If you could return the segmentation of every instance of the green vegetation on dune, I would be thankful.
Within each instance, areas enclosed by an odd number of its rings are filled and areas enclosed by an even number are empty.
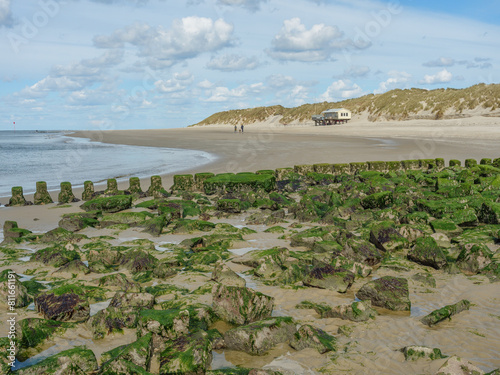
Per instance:
[[[295,121],[303,121],[310,120],[312,115],[319,114],[327,109],[343,107],[349,109],[356,115],[366,111],[371,122],[381,118],[392,120],[402,120],[420,117],[439,119],[451,116],[459,116],[466,111],[480,107],[494,111],[500,107],[500,84],[479,84],[463,89],[442,89],[428,90],[416,88],[402,90],[398,89],[392,90],[382,94],[371,94],[360,97],[339,102],[327,102],[307,104],[292,108],[286,108],[280,105],[224,111],[214,114],[194,125],[231,124],[247,124],[264,121],[273,116],[282,116],[280,122],[285,124]],[[419,114],[422,110],[424,114]]]

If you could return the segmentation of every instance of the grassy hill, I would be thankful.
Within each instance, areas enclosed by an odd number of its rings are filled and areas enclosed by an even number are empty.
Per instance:
[[[451,118],[469,116],[473,110],[481,115],[487,115],[493,113],[500,108],[500,84],[479,84],[465,89],[442,89],[428,90],[415,88],[402,90],[397,89],[381,94],[371,94],[360,97],[339,102],[327,102],[311,104],[306,104],[293,108],[286,108],[280,105],[225,111],[214,114],[195,125],[228,124],[247,124],[264,121],[272,116],[281,116],[280,123],[302,122],[309,120],[313,114],[318,114],[327,109],[344,107],[351,110],[355,116],[367,113],[369,121],[386,120],[406,120],[418,118],[433,119]]]

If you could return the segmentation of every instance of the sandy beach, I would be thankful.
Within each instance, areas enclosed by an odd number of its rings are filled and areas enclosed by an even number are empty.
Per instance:
[[[297,309],[295,305],[305,300],[323,301],[336,305],[350,302],[366,280],[357,280],[346,294],[313,288],[285,288],[266,284],[251,275],[251,268],[232,262],[233,258],[252,250],[262,250],[277,246],[290,247],[290,235],[296,232],[295,224],[303,230],[312,226],[287,217],[285,234],[264,232],[269,226],[247,224],[248,214],[261,211],[253,209],[246,213],[211,218],[212,223],[226,223],[238,228],[245,226],[256,231],[233,244],[228,266],[246,279],[248,287],[275,298],[274,316],[290,316],[302,323],[312,324],[337,337],[340,345],[348,355],[323,356],[311,348],[293,352],[286,344],[279,344],[265,356],[253,356],[237,351],[214,351],[213,366],[222,367],[226,364],[252,367],[289,368],[291,374],[342,373],[365,374],[368,367],[373,374],[434,374],[446,360],[405,362],[399,349],[407,345],[422,345],[439,348],[448,355],[456,354],[468,359],[486,371],[500,366],[498,351],[499,320],[497,284],[490,283],[484,275],[469,277],[462,274],[449,275],[426,267],[425,271],[436,279],[437,287],[432,289],[415,281],[410,281],[410,297],[415,307],[408,313],[391,312],[381,309],[376,320],[355,324],[336,318],[321,319],[313,309]],[[181,173],[211,172],[215,173],[253,171],[320,163],[338,163],[438,158],[463,160],[500,157],[500,118],[477,117],[436,121],[418,120],[403,122],[370,122],[360,117],[346,125],[317,127],[311,124],[297,124],[281,125],[275,120],[245,126],[244,133],[234,132],[234,126],[226,125],[154,130],[120,130],[97,132],[77,132],[71,136],[89,138],[94,141],[117,144],[202,150],[218,156],[213,163]],[[57,227],[62,214],[81,212],[78,202],[59,206],[52,204],[44,206],[0,207],[1,221],[14,220],[22,228],[41,234]],[[174,248],[182,241],[201,234],[162,234],[154,239],[137,228],[96,229],[88,227],[78,232],[89,237],[108,236],[110,245],[121,246],[137,239],[153,240],[152,254],[162,261],[167,255],[157,247]],[[124,334],[113,334],[100,341],[93,340],[88,330],[81,327],[68,330],[64,336],[55,340],[54,352],[79,344],[86,344],[98,356],[111,348],[136,340],[134,330],[125,329]],[[476,307],[437,328],[428,329],[416,319],[445,304],[454,303],[461,299],[470,299]],[[192,291],[210,281],[210,273],[180,273],[167,282]],[[34,266],[26,261],[6,262],[0,271],[10,267],[22,275]],[[49,281],[54,267],[39,266],[34,274]],[[425,270],[419,265],[417,270],[409,266],[398,270],[398,275],[410,279],[415,272]],[[79,275],[79,280],[94,285],[100,274]],[[352,326],[352,332],[348,338],[337,334],[339,327],[346,325]],[[27,256],[45,245],[27,245],[20,255]],[[381,267],[376,274],[376,278],[395,273],[390,267]],[[163,184],[168,190],[173,182],[173,175],[163,175]],[[22,310],[20,317],[41,317],[33,310]],[[211,304],[211,296],[201,295],[195,301]],[[110,288],[105,295],[109,300],[119,288]],[[0,334],[4,336],[7,326],[3,320],[0,324]],[[149,187],[149,178],[140,182],[144,191]],[[81,190],[74,189],[76,197],[81,198]],[[129,182],[123,182],[118,187],[127,188]],[[223,333],[228,327],[216,326]],[[78,246],[92,242],[84,239]],[[304,251],[308,249],[297,247],[293,251]],[[149,281],[142,286],[155,285]],[[133,276],[126,270],[127,278]],[[173,296],[161,296],[167,300]],[[132,212],[141,211],[135,207]]]

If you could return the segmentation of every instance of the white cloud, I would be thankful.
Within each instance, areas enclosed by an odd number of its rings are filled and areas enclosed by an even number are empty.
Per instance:
[[[207,68],[215,70],[230,72],[234,71],[251,70],[257,68],[259,65],[258,59],[255,57],[247,57],[234,54],[226,54],[226,55],[214,57],[207,63]]]
[[[447,83],[451,81],[453,77],[452,73],[451,73],[447,70],[445,69],[433,75],[425,75],[423,80],[420,81],[421,84],[436,84]]]
[[[327,89],[319,98],[320,101],[325,101],[330,102],[352,98],[361,96],[364,93],[361,87],[355,83],[353,83],[349,80],[337,80],[330,85]]]
[[[328,26],[324,24],[317,24],[308,29],[301,22],[300,18],[293,18],[285,21],[280,33],[276,35],[272,41],[272,48],[267,51],[270,56],[278,60],[289,60],[309,62],[327,60],[331,55],[335,49],[339,49],[349,46],[350,42],[343,38],[343,33],[335,26]]]
[[[97,47],[106,48],[122,48],[128,43],[138,48],[138,55],[146,58],[149,66],[158,69],[168,67],[182,60],[195,57],[204,52],[213,52],[232,45],[234,26],[221,19],[214,21],[209,18],[192,16],[174,20],[170,29],[166,30],[161,26],[155,28],[145,24],[136,24],[117,30],[108,36],[95,36],[94,43]]]
[[[194,78],[192,74],[188,71],[183,71],[185,72],[175,73],[172,79],[164,80],[159,80],[155,82],[155,86],[158,91],[164,93],[171,93],[178,92],[186,90],[188,86],[192,83]]]
[[[263,83],[256,83],[249,85],[241,85],[233,89],[226,87],[222,86],[218,86],[211,89],[207,90],[207,94],[208,98],[204,101],[211,102],[225,102],[230,101],[236,99],[244,99],[250,95],[254,95],[262,93],[265,88]]]
[[[389,77],[386,81],[380,83],[378,89],[374,90],[374,94],[379,94],[383,93],[392,89],[398,88],[403,85],[407,83],[411,80],[412,76],[408,73],[403,71],[404,72],[396,71],[391,71],[388,73]]]
[[[13,25],[13,21],[11,9],[11,1],[9,0],[0,0],[0,26],[10,27]]]
[[[370,73],[371,69],[367,66],[362,66],[354,65],[344,70],[344,75],[350,77],[355,78],[364,77],[368,75]]]

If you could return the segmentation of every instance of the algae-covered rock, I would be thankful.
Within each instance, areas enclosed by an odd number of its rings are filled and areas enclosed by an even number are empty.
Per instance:
[[[377,209],[375,208],[383,209],[391,206],[393,202],[393,193],[390,191],[383,191],[366,196],[361,202],[362,206],[366,209]]]
[[[60,274],[77,275],[81,274],[86,275],[90,273],[91,271],[81,260],[77,259],[69,262],[65,264],[61,267],[52,273],[56,275]]]
[[[456,304],[450,305],[444,306],[444,307],[434,311],[419,320],[424,324],[430,326],[434,325],[440,322],[445,319],[451,319],[451,316],[455,315],[465,310],[469,310],[471,303],[466,300],[462,300]]]
[[[136,198],[145,196],[145,194],[142,190],[140,183],[140,179],[137,177],[130,177],[129,180],[129,188],[125,191],[128,193],[136,197]]]
[[[442,250],[438,245],[434,238],[430,237],[422,237],[417,239],[415,244],[412,249],[408,253],[408,259],[415,262],[423,265],[432,267],[436,269],[439,269],[445,266],[447,262],[446,257]]]
[[[23,188],[19,186],[17,187],[12,187],[11,191],[12,195],[9,201],[9,206],[23,206],[28,204],[23,194]]]
[[[262,355],[275,346],[280,343],[285,343],[291,341],[297,331],[296,324],[292,318],[288,317],[276,317],[254,322],[246,325],[231,329],[224,334],[225,349],[242,351],[254,355]]]
[[[246,287],[246,281],[232,270],[223,262],[217,262],[214,267],[212,274],[212,280],[227,286]]]
[[[459,269],[463,272],[468,275],[473,275],[478,273],[492,262],[492,252],[487,246],[483,244],[470,243],[463,245],[463,248],[457,258],[457,265]]]
[[[130,195],[117,195],[109,197],[101,197],[90,200],[86,202],[80,206],[84,211],[99,211],[111,213],[122,211],[131,207],[133,197]]]
[[[84,189],[82,195],[82,200],[87,201],[92,200],[94,196],[94,186],[92,181],[85,181],[84,184]]]
[[[332,336],[320,329],[312,326],[308,324],[302,325],[294,335],[293,339],[289,343],[291,347],[297,350],[302,350],[306,348],[313,348],[318,350],[318,352],[322,354],[331,351],[336,351],[336,339]]]
[[[415,361],[421,359],[435,360],[445,358],[448,356],[443,355],[439,348],[431,348],[423,346],[411,345],[413,346],[408,346],[401,349],[401,351],[404,355],[406,361]]]
[[[137,330],[138,338],[151,332],[167,340],[171,340],[189,333],[190,319],[190,315],[188,309],[183,309],[151,310],[141,310],[138,317]]]
[[[58,201],[60,204],[73,202],[77,202],[78,200],[75,196],[72,191],[72,186],[70,182],[61,182],[60,187],[61,190],[58,196]]]
[[[383,251],[389,252],[394,251],[400,250],[407,247],[409,244],[408,240],[401,235],[396,229],[394,223],[390,221],[383,221],[373,225],[370,232],[370,241],[378,248]]]
[[[113,178],[107,180],[107,188],[104,192],[104,195],[109,196],[118,195],[119,193],[118,189],[117,180]]]
[[[56,267],[60,267],[72,261],[76,260],[80,260],[80,256],[78,252],[74,250],[69,250],[64,247],[60,246],[56,246],[52,247],[49,247],[38,251],[31,257],[30,262],[40,262],[44,264]]]
[[[239,199],[221,199],[217,201],[217,210],[224,212],[231,213],[240,213],[242,209],[243,204],[242,203]]]
[[[240,324],[245,324],[269,317],[271,315],[274,305],[274,298],[255,291],[251,289],[247,288],[228,286],[220,284],[215,284],[212,291],[213,303],[213,308],[216,314],[229,323]]]
[[[16,353],[18,349],[16,343],[7,337],[0,337],[0,344],[3,349],[0,352],[0,372],[6,375],[11,374],[11,364],[15,362],[16,358]]]
[[[43,205],[53,203],[53,201],[50,195],[47,190],[47,185],[45,181],[38,181],[36,184],[36,191],[34,195],[34,204],[37,205]]]
[[[181,175],[174,175],[174,184],[171,189],[173,191],[193,191],[195,186],[195,183],[193,175],[189,174],[185,174]]]
[[[22,348],[32,348],[38,346],[55,335],[59,336],[63,334],[67,329],[75,326],[75,324],[51,320],[36,318],[26,318],[16,323],[16,329],[17,337]]]
[[[59,227],[71,232],[79,231],[89,226],[94,227],[99,223],[97,219],[100,214],[100,211],[93,211],[89,212],[81,213],[76,213],[64,214],[58,224]]]
[[[434,288],[436,287],[436,281],[434,277],[432,277],[432,275],[428,273],[418,273],[414,275],[413,274],[412,279],[423,284],[423,285],[428,286]]]
[[[342,268],[335,268],[329,264],[323,267],[315,267],[303,281],[304,285],[309,286],[336,291],[342,293],[346,292],[354,282],[355,276],[353,273]]]
[[[206,332],[201,330],[192,334],[186,335],[170,341],[166,343],[166,348],[162,352],[160,356],[160,375],[173,374],[204,374],[206,370],[210,367],[212,360],[212,343],[210,335]]]
[[[141,309],[151,309],[155,302],[155,298],[151,293],[146,293],[126,292],[120,291],[115,294],[110,302],[109,306],[119,308],[129,308],[131,307]]]
[[[141,250],[131,250],[126,253],[122,253],[120,260],[120,265],[134,273],[145,271],[153,271],[157,267],[158,263],[158,259],[146,252]]]
[[[149,220],[144,224],[145,230],[144,228],[144,232],[148,233],[156,237],[160,236],[164,227],[165,227],[167,223],[167,219],[164,215],[160,215]]]
[[[19,277],[14,271],[10,269],[6,269],[0,273],[0,296],[1,300],[8,304],[9,308],[18,307],[24,307],[30,304],[31,298],[28,293],[26,286],[19,282]]]
[[[451,238],[460,235],[463,231],[455,222],[450,219],[444,218],[446,219],[437,219],[430,222],[430,224],[435,233],[442,233],[446,235]]]
[[[125,292],[140,292],[141,288],[139,284],[128,279],[125,274],[121,273],[116,273],[104,276],[97,280],[99,287],[116,287]]]
[[[486,373],[468,361],[457,356],[452,356],[440,367],[436,375],[482,375]]]
[[[156,176],[151,176],[151,181],[150,186],[147,191],[146,194],[147,196],[151,196],[158,199],[159,198],[165,198],[169,196],[168,192],[165,190],[162,184],[162,180],[160,176],[154,175]]]
[[[101,359],[102,365],[100,371],[101,374],[106,374],[135,373],[133,366],[129,366],[130,363],[145,370],[149,367],[152,350],[153,340],[153,334],[150,333],[140,338],[136,341],[127,345],[120,346],[102,354]]]
[[[56,295],[52,293],[43,293],[36,296],[35,301],[35,309],[47,319],[61,321],[84,321],[88,319],[90,315],[90,309],[88,300],[84,299],[76,293],[65,293],[60,295]]]
[[[70,375],[81,375],[94,373],[98,368],[98,364],[95,356],[93,352],[85,347],[75,347],[75,348],[63,351],[55,355],[45,359],[34,365],[22,368],[17,371],[16,374],[23,375],[38,375],[47,374]]]
[[[207,195],[211,195],[216,193],[257,191],[262,190],[268,192],[274,190],[276,183],[276,179],[273,175],[265,174],[242,173],[240,174],[222,174],[209,178],[204,181],[204,190]]]
[[[325,304],[307,304],[301,307],[310,307],[320,314],[321,318],[339,318],[344,320],[348,320],[356,322],[366,321],[370,319],[374,319],[378,313],[371,306],[370,301],[357,301],[351,303],[339,305],[334,307],[329,306]]]
[[[404,278],[400,278],[389,276],[385,276],[364,284],[356,294],[357,297],[361,300],[370,300],[373,306],[377,306],[396,311],[410,311],[411,306],[411,302],[409,298],[408,280]]]
[[[483,223],[496,224],[500,224],[500,202],[490,202],[486,203],[486,202],[482,204],[479,214],[479,218]]]
[[[11,243],[18,243],[23,240],[23,238],[32,233],[31,231],[25,229],[19,228],[16,221],[5,220],[3,227],[3,232],[4,240],[1,244],[3,245]]]
[[[99,311],[86,322],[87,327],[92,333],[94,339],[101,339],[114,332],[121,332],[125,328],[135,328],[137,327],[139,311],[133,307],[129,308],[117,308],[111,306]]]

